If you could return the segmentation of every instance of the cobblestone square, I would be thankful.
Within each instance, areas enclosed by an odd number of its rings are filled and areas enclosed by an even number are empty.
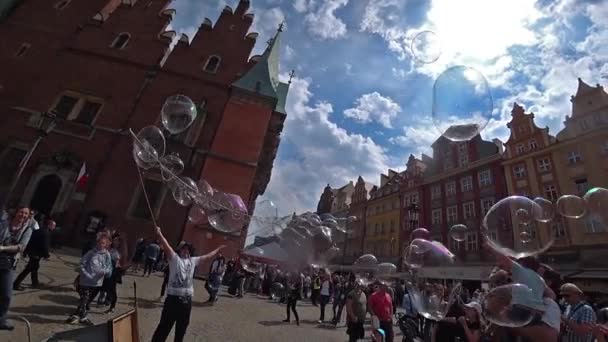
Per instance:
[[[196,280],[195,285],[195,299],[186,341],[347,341],[344,322],[337,329],[329,326],[319,326],[316,321],[319,315],[319,310],[308,302],[300,303],[298,309],[301,321],[300,326],[281,322],[285,317],[285,306],[250,294],[241,299],[233,298],[223,288],[218,303],[212,307],[202,304],[208,299],[203,280]],[[65,319],[73,312],[77,303],[77,295],[73,287],[73,281],[76,274],[75,270],[79,259],[76,251],[65,249],[54,253],[50,259],[42,262],[40,272],[40,281],[45,286],[41,289],[28,289],[29,277],[24,281],[25,291],[15,292],[9,315],[20,315],[32,323],[32,341],[41,341],[57,332],[78,328],[81,326],[64,324]],[[90,317],[94,323],[99,324],[130,309],[133,304],[133,282],[137,283],[140,335],[143,341],[149,341],[161,314],[162,304],[159,299],[162,274],[158,273],[148,278],[129,273],[123,280],[123,284],[119,286],[119,300],[116,312],[112,315],[102,313],[106,309],[92,305]],[[14,320],[16,328],[13,332],[0,332],[0,341],[22,342],[27,341],[24,324]],[[326,317],[332,318],[331,305],[326,307]],[[18,272],[26,264],[22,260]],[[172,334],[168,341],[174,340]]]

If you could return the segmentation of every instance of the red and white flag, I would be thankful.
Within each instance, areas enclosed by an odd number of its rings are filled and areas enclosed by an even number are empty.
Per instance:
[[[78,175],[76,183],[78,188],[81,189],[82,189],[86,186],[89,176],[88,178],[88,173],[86,167],[86,163],[83,163]]]

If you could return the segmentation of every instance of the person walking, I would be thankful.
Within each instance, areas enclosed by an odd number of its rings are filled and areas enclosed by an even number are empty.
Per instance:
[[[392,342],[394,338],[392,317],[393,309],[392,299],[387,290],[387,286],[378,280],[374,284],[374,291],[369,298],[368,305],[372,314],[378,318],[379,326],[386,334],[386,342]]]
[[[87,325],[94,325],[87,316],[89,303],[102,285],[105,277],[111,274],[112,270],[111,254],[107,251],[110,245],[110,239],[107,234],[103,233],[97,236],[97,240],[96,247],[88,252],[81,258],[78,285],[79,303],[75,313],[70,316],[65,323],[72,324],[78,322]]]
[[[144,253],[145,257],[145,261],[143,277],[144,275],[145,277],[147,272],[148,278],[154,270],[154,266],[156,265],[157,260],[160,253],[160,246],[158,245],[158,241],[154,241],[147,245]]]
[[[364,338],[365,334],[364,324],[367,311],[367,298],[363,290],[364,284],[359,281],[354,281],[354,289],[348,293],[346,301],[347,323],[347,334],[349,337],[349,342],[355,342]]]
[[[30,240],[23,254],[29,257],[28,263],[19,275],[18,275],[13,284],[13,290],[20,291],[25,289],[21,285],[22,281],[26,278],[28,274],[31,276],[31,284],[32,288],[39,288],[40,285],[38,277],[38,272],[41,259],[48,259],[50,256],[49,252],[50,246],[50,233],[55,230],[56,225],[55,221],[48,219],[41,229],[33,230]]]
[[[595,312],[589,304],[584,301],[584,293],[579,287],[571,283],[564,283],[560,289],[560,294],[565,300],[569,306],[569,310],[562,318],[562,323],[565,328],[563,332],[562,340],[568,342],[589,342],[593,341],[593,329],[596,323],[596,317]]]
[[[112,244],[109,252],[111,257],[112,269],[111,276],[105,278],[103,286],[105,291],[107,294],[106,301],[110,306],[108,310],[104,313],[113,313],[115,309],[117,301],[117,285],[122,283],[122,277],[126,268],[126,261],[123,256],[126,256],[125,246],[120,236],[114,236],[112,240]]]
[[[28,244],[32,233],[31,228],[26,223],[30,214],[29,208],[25,207],[21,207],[16,210],[13,215],[3,214],[0,220],[0,330],[13,330],[14,326],[7,320],[7,314],[10,304],[12,295],[14,271],[19,253],[23,252]]]
[[[320,317],[318,323],[323,323],[325,319],[325,310],[326,306],[329,302],[333,291],[333,284],[329,276],[325,271],[321,275],[321,283],[319,301],[320,299]]]
[[[169,269],[169,282],[167,288],[167,296],[164,302],[160,320],[151,340],[153,342],[164,342],[175,324],[174,342],[180,342],[184,341],[184,337],[189,324],[192,305],[192,299],[194,292],[194,287],[193,280],[195,268],[221,251],[226,246],[222,245],[206,255],[196,257],[192,256],[193,248],[190,244],[183,244],[176,252],[171,247],[164,236],[160,227],[156,227],[155,230],[160,245],[167,257]]]
[[[218,253],[212,262],[209,269],[208,278],[206,284],[206,289],[209,294],[209,298],[207,303],[211,304],[215,303],[218,299],[217,295],[219,291],[222,282],[222,278],[225,271],[225,260],[224,256],[220,253]]]
[[[302,279],[297,272],[292,273],[288,280],[287,285],[287,295],[286,318],[283,322],[290,323],[290,312],[293,312],[294,316],[296,320],[296,323],[299,327],[299,316],[296,307],[298,299],[302,298],[303,283]]]

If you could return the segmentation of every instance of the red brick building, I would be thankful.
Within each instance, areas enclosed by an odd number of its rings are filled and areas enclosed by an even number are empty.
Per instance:
[[[41,112],[55,110],[58,116],[57,125],[37,149],[19,182],[11,200],[26,205],[36,204],[39,210],[56,217],[74,245],[101,223],[121,229],[132,240],[152,234],[152,224],[143,198],[131,152],[132,144],[128,129],[138,130],[145,126],[159,123],[160,108],[167,97],[174,94],[187,94],[198,106],[198,117],[187,132],[167,138],[167,153],[178,153],[186,165],[184,174],[194,179],[203,178],[219,190],[240,195],[252,213],[256,197],[264,192],[269,179],[285,117],[285,101],[289,85],[278,81],[280,28],[262,56],[249,57],[256,42],[257,33],[248,33],[254,14],[248,14],[249,0],[241,0],[235,10],[226,6],[215,24],[206,18],[193,38],[182,35],[173,50],[168,49],[176,33],[166,29],[176,12],[168,7],[170,0],[80,0],[66,1],[30,0],[15,2],[0,26],[0,96],[0,164],[0,194],[6,195],[21,159],[39,135],[39,129],[43,122]],[[227,256],[233,254],[244,245],[246,230],[239,236],[218,233],[206,225],[195,226],[187,223],[187,208],[177,205],[156,171],[145,171],[145,183],[158,220],[172,243],[184,239],[194,242],[200,252],[222,243],[228,244]],[[91,178],[84,189],[78,189],[75,185],[77,175],[84,162]]]
[[[427,169],[425,173],[425,183],[420,216],[435,240],[441,241],[464,262],[476,262],[485,260],[485,254],[482,249],[482,236],[480,232],[480,225],[485,214],[491,207],[495,203],[508,195],[502,163],[502,143],[483,141],[479,135],[468,141],[456,143],[441,137],[433,143],[433,159],[427,161]],[[449,229],[456,224],[464,224],[469,228],[464,241],[459,242],[449,237]],[[512,237],[513,233],[511,229],[499,233],[508,235]]]

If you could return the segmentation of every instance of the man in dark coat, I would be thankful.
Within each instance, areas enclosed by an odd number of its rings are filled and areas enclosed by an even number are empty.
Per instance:
[[[32,288],[37,288],[40,286],[38,278],[38,272],[40,265],[40,259],[48,259],[50,256],[49,251],[50,247],[51,233],[56,227],[56,223],[51,219],[47,219],[46,223],[39,229],[33,231],[29,242],[23,254],[29,256],[29,261],[21,273],[18,275],[13,284],[13,290],[21,290],[25,289],[21,286],[21,282],[26,278],[28,274],[31,274]]]

